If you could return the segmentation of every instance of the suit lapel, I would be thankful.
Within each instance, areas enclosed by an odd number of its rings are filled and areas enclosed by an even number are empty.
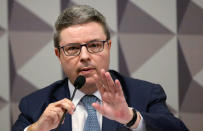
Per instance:
[[[60,131],[72,131],[72,121],[71,117],[72,119],[71,115],[67,114],[63,125],[61,125]]]
[[[59,85],[59,86],[55,91],[53,95],[54,99],[56,99],[56,101],[58,101],[64,98],[70,98],[70,94],[68,86],[68,79],[66,79],[62,82],[63,83]]]
[[[125,87],[127,87],[127,86],[124,79],[123,78],[119,73],[113,70],[109,70],[110,73],[113,80],[115,81],[117,79],[120,81],[124,95],[125,98],[128,104],[130,104],[128,102],[128,98],[129,94],[127,92]]]
[[[69,99],[70,98],[70,94],[68,86],[68,79],[65,79],[63,83],[62,85],[61,83],[61,87],[60,85],[57,90],[54,92],[53,96],[54,96],[56,101],[58,101],[62,99],[67,98]],[[67,114],[66,115],[65,120],[63,125],[61,125],[60,131],[72,131],[72,119],[71,115]]]

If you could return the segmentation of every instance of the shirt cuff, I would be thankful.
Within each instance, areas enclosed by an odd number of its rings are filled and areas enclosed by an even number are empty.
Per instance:
[[[28,126],[24,129],[24,131],[28,131],[26,130],[30,127]]]
[[[146,128],[144,120],[141,114],[139,112],[139,114],[141,118],[137,128],[135,129],[130,129],[133,131],[146,131]]]

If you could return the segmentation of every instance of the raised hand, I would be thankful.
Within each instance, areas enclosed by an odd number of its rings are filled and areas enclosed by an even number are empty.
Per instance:
[[[133,113],[131,109],[129,108],[124,96],[121,85],[119,81],[120,80],[115,80],[115,83],[113,80],[109,72],[105,72],[105,71],[103,68],[101,71],[101,75],[100,79],[99,76],[95,75],[94,76],[96,84],[97,87],[100,93],[102,98],[102,102],[101,104],[97,103],[93,103],[92,105],[96,110],[109,119],[117,121],[123,124],[125,124],[129,122],[132,118],[133,117]]]

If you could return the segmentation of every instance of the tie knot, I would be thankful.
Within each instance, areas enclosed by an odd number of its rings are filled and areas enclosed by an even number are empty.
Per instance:
[[[84,105],[86,109],[92,109],[94,108],[90,105],[93,103],[99,100],[98,99],[96,96],[92,95],[87,95],[85,96],[81,99],[81,101]]]

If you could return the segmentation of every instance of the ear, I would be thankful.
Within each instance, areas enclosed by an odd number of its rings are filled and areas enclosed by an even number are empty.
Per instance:
[[[111,48],[111,40],[108,41],[109,51]]]
[[[59,60],[60,58],[60,53],[58,49],[56,48],[54,49],[55,53],[55,54],[58,58]]]
[[[55,51],[55,55],[56,55],[61,65],[60,55],[60,51],[56,48],[53,50]]]

